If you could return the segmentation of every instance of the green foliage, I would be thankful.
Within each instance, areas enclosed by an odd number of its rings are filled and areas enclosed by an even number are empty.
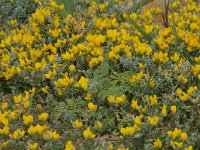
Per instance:
[[[153,1],[154,0],[138,0],[140,1],[136,0],[132,0],[133,4],[133,11],[135,11],[135,12],[139,9],[140,9],[144,6]]]
[[[94,75],[93,73],[94,79],[98,79],[96,80],[101,79],[108,76],[109,74],[109,64],[106,62],[105,62],[103,63],[99,66],[97,70],[95,70]]]
[[[64,4],[64,10],[61,11],[61,14],[65,15],[69,13],[72,13],[73,9],[73,0],[56,0],[58,4]]]
[[[33,1],[35,0],[0,0],[0,24],[1,24],[7,21],[12,19],[16,19],[20,21],[20,22],[24,22],[28,17],[30,14],[34,12],[37,6],[37,4]]]
[[[29,149],[38,143],[37,149],[54,150],[62,149],[71,147],[77,149],[124,149],[129,148],[130,150],[139,149],[149,150],[158,148],[158,139],[162,142],[161,149],[177,149],[176,143],[173,148],[170,141],[183,142],[182,150],[191,145],[194,149],[198,149],[199,141],[198,142],[199,112],[200,78],[199,66],[200,62],[199,49],[198,15],[197,6],[194,5],[195,10],[182,14],[183,9],[174,6],[175,13],[169,12],[169,27],[167,28],[158,22],[158,17],[161,13],[160,9],[151,9],[142,14],[136,12],[137,18],[134,22],[130,14],[134,11],[123,13],[125,5],[124,0],[110,0],[106,1],[102,0],[80,0],[74,1],[70,0],[58,0],[59,6],[51,0],[39,0],[39,11],[30,16],[27,23],[15,25],[8,21],[9,26],[5,26],[5,30],[0,31],[0,149]],[[137,7],[147,4],[151,0],[141,1]],[[181,129],[183,136],[182,138],[179,133],[173,129]],[[167,135],[173,131],[176,138]],[[184,141],[184,132],[188,137]],[[17,133],[24,131],[22,136]],[[65,5],[64,11],[61,4]],[[191,24],[186,24],[188,19]],[[36,132],[41,129],[45,131]],[[183,26],[179,26],[182,22]],[[187,43],[193,41],[195,43]]]

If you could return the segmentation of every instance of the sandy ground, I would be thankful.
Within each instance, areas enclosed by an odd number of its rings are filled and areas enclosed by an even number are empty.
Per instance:
[[[164,8],[164,0],[154,0],[154,1],[148,4],[143,8],[146,9],[154,7],[157,7]],[[128,9],[132,7],[133,5],[132,0],[126,0]]]
[[[154,7],[158,7],[162,9],[164,9],[164,0],[154,0],[154,1],[150,3],[143,7],[144,10],[150,8]],[[131,8],[133,5],[132,0],[126,0],[127,6],[128,8],[127,9]],[[183,2],[183,0],[178,0],[181,2]],[[174,1],[176,0],[172,0]]]

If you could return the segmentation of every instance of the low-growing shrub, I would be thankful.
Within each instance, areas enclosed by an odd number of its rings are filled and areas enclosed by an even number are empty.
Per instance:
[[[0,85],[1,89],[0,102],[0,149],[42,149],[57,150],[64,149],[68,150],[81,149],[116,149],[121,150],[144,149],[148,150],[155,149],[182,149],[186,150],[199,149],[199,117],[200,111],[199,106],[200,92],[199,88],[200,72],[200,24],[199,20],[200,6],[191,0],[187,0],[183,3],[175,2],[170,4],[170,10],[168,16],[168,28],[157,20],[163,11],[158,8],[152,8],[141,14],[133,12],[122,12],[125,6],[122,0],[106,1],[102,3],[86,0],[82,2],[85,8],[78,7],[72,15],[63,16],[60,12],[64,9],[64,5],[58,5],[54,0],[41,0],[35,13],[31,14],[27,22],[21,26],[11,21],[5,30],[0,30]]]
[[[37,6],[37,2],[36,4],[34,0],[0,0],[0,25],[2,25],[6,22],[13,19],[14,21],[15,19],[21,22],[23,22],[27,19],[30,14],[34,12]]]

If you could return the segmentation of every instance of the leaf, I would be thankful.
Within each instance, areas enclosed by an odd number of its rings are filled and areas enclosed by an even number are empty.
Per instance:
[[[148,143],[149,144],[145,144],[145,150],[153,150],[154,149],[152,144]]]
[[[95,71],[93,75],[94,79],[101,79],[105,77],[109,76],[109,64],[106,62],[105,62],[101,64]]]
[[[141,138],[142,137],[142,133],[136,133],[135,135],[134,133],[134,138]]]
[[[126,71],[126,72],[119,74],[118,74],[116,78],[118,79],[116,80],[122,81],[120,82],[124,84],[128,82],[133,73],[131,72],[133,71]]]
[[[110,95],[118,96],[124,94],[122,92],[122,88],[119,86],[112,86],[108,89],[105,89],[99,92],[98,97],[99,97],[103,100],[104,100]]]
[[[140,0],[140,6],[142,7],[153,1],[154,0]]]
[[[57,104],[55,108],[54,108],[52,112],[52,116],[54,120],[58,120],[59,118],[62,114],[62,110],[66,109],[66,107],[67,107],[65,102],[61,102]]]
[[[133,4],[133,7],[134,13],[137,9],[137,0],[132,0]]]
[[[175,35],[175,41],[174,39],[176,50],[178,49],[178,44],[179,40],[178,39],[178,35],[176,29],[175,22],[174,13],[172,13],[172,18],[173,24],[172,29],[174,30],[172,30],[174,37]]]
[[[66,16],[67,14],[71,14],[73,10],[73,0],[56,0],[58,4],[64,4],[64,10],[60,11],[62,14],[62,15]]]
[[[140,9],[144,6],[153,1],[154,0],[139,0],[137,3],[137,0],[132,0],[133,4],[133,11],[135,12],[139,9]]]

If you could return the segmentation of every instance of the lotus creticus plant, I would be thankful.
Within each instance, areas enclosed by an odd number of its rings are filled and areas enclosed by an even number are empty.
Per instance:
[[[100,149],[104,150],[125,150],[144,149],[149,150],[153,149],[196,150],[200,148],[199,136],[200,118],[200,89],[200,6],[194,0],[177,1],[169,4],[168,19],[167,27],[160,19],[165,10],[158,8],[151,8],[147,10],[134,12],[132,10],[124,11],[126,6],[123,0],[98,1],[92,0],[82,0],[71,14],[63,14],[64,5],[52,0],[35,0],[38,6],[35,12],[30,15],[27,22],[23,24],[14,20],[8,21],[6,26],[0,29],[0,149],[11,150],[11,149],[50,150]]]

